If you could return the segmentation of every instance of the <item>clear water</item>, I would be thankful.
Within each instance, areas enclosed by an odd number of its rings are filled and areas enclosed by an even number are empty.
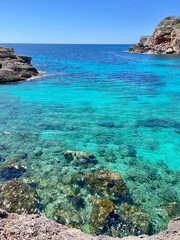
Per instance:
[[[163,207],[168,202],[179,202],[180,198],[179,172],[180,168],[180,103],[180,56],[164,56],[127,53],[128,45],[33,45],[11,44],[19,54],[29,55],[33,57],[32,64],[45,73],[44,77],[33,79],[29,81],[0,85],[0,123],[1,159],[1,163],[13,157],[17,157],[18,161],[27,164],[28,170],[22,178],[37,182],[37,191],[41,199],[43,210],[47,217],[52,218],[59,205],[63,203],[70,204],[68,193],[74,188],[73,184],[65,184],[64,178],[74,173],[82,173],[102,169],[108,169],[112,171],[118,171],[123,177],[133,198],[134,203],[150,215],[154,231],[158,231],[165,227],[169,219]],[[85,166],[81,164],[74,166],[65,161],[62,151],[67,150],[81,150],[94,154],[99,162],[95,165]],[[136,152],[136,159],[129,157],[122,157],[119,150],[128,147],[133,148]],[[79,212],[85,218],[79,225],[86,232],[87,217],[91,209],[87,207]],[[88,198],[84,191],[83,198]],[[40,150],[43,154],[36,154]]]

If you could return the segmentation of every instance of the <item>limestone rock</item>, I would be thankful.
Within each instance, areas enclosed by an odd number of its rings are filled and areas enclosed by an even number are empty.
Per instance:
[[[1,47],[0,48],[0,83],[8,82],[19,81],[23,80],[36,76],[40,75],[39,74],[36,68],[33,67],[30,62],[31,62],[31,57],[25,56],[16,55],[14,52],[13,48]]]
[[[176,17],[172,16],[166,18],[161,21],[155,29],[151,37],[143,37],[141,38],[139,43],[136,44],[129,49],[130,52],[146,53],[165,54],[180,54],[180,17]]]

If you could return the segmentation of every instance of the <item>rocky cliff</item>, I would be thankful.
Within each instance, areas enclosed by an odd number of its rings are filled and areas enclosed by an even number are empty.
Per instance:
[[[42,239],[47,240],[47,239],[56,240],[116,240],[114,239],[120,240],[119,238],[114,238],[106,236],[93,236],[86,234],[79,230],[74,228],[68,228],[68,227],[47,219],[44,216],[35,214],[30,215],[24,214],[20,215],[12,213],[8,213],[0,208],[0,239],[3,240],[38,240]],[[180,218],[177,218],[170,222],[168,229],[156,235],[151,236],[143,235],[137,237],[133,236],[125,237],[121,239],[122,240],[141,240],[139,239],[146,240],[180,240]]]
[[[31,64],[31,57],[16,55],[14,52],[13,48],[1,47],[0,48],[0,83],[18,81],[25,80],[32,77],[36,76],[40,75],[39,74],[36,68],[34,68]]]
[[[180,17],[176,17],[172,16],[166,18],[161,21],[155,29],[152,35],[153,36],[147,36],[141,37],[140,42],[132,46],[129,50],[131,52],[145,53],[164,54],[180,54]]]

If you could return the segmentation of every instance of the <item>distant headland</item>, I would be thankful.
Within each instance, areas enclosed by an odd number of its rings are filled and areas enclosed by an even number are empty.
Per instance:
[[[11,82],[24,80],[40,75],[36,68],[34,68],[31,64],[31,57],[26,56],[16,55],[13,48],[4,47],[0,47],[0,83]]]
[[[141,37],[140,42],[134,45],[130,48],[129,49],[130,52],[144,53],[161,54],[180,54],[180,17],[171,16],[164,19],[158,24],[153,33],[152,36],[145,36]]]

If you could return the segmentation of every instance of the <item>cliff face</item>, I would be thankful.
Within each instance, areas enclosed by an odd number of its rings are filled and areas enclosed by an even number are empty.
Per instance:
[[[40,75],[39,74],[36,68],[33,67],[30,62],[31,62],[31,57],[16,55],[14,52],[13,48],[1,47],[0,48],[0,83],[25,80],[34,76]]]
[[[176,17],[172,16],[173,17],[168,17],[162,20],[155,29],[151,37],[147,36],[141,38],[139,43],[136,44],[129,49],[130,52],[148,53],[163,54],[180,54],[180,17]]]

